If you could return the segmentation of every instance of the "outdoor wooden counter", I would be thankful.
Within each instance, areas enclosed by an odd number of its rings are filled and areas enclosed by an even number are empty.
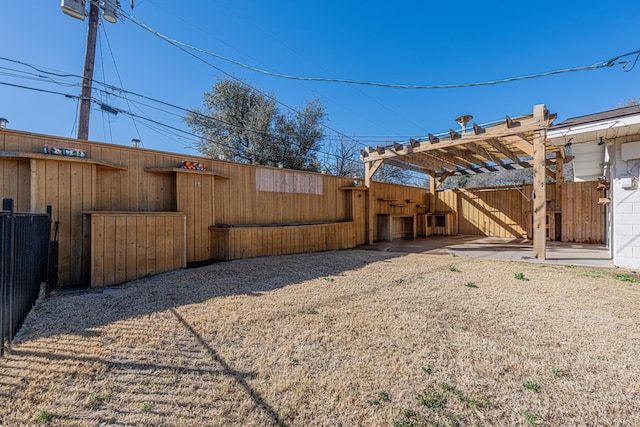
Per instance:
[[[218,225],[210,227],[212,247],[211,258],[217,260],[228,260],[253,257],[333,250],[352,248],[357,245],[354,229],[357,225],[352,221],[339,222],[296,224],[234,225]]]

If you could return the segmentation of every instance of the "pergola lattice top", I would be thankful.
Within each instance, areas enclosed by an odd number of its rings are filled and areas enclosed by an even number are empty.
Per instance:
[[[536,132],[546,130],[556,118],[556,114],[550,114],[545,110],[544,119],[538,119],[532,114],[511,119],[508,115],[505,120],[487,127],[482,127],[474,123],[465,131],[457,131],[450,129],[448,135],[439,138],[433,135],[419,139],[412,139],[406,144],[395,143],[390,146],[371,148],[369,147],[361,152],[362,161],[377,165],[384,162],[394,166],[427,174],[443,179],[450,175],[459,174],[465,175],[533,167],[530,160],[533,156],[533,139]],[[554,146],[546,142],[546,153],[555,152],[566,158],[563,147]],[[553,164],[555,159],[548,159],[548,165]]]

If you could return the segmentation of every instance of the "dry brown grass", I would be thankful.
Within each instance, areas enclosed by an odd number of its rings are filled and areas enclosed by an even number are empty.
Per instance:
[[[0,361],[0,420],[3,425],[34,425],[39,415],[52,425],[81,425],[258,426],[266,425],[375,426],[445,425],[526,426],[535,425],[640,426],[640,303],[640,285],[616,280],[615,271],[412,254],[406,255],[354,250],[234,261],[161,275],[108,292],[55,296],[34,309],[9,355]],[[540,385],[539,393],[524,387],[527,381]],[[519,271],[529,280],[516,280]]]

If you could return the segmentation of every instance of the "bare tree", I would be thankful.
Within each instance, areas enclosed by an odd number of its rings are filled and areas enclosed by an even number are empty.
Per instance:
[[[414,180],[411,175],[407,170],[383,163],[376,173],[374,177],[374,181],[396,184],[402,184],[407,185],[410,181],[413,182]]]
[[[343,136],[339,138],[338,142],[331,151],[325,158],[324,171],[332,175],[348,177],[362,177],[364,172],[364,164],[359,156],[359,145],[357,141]]]
[[[640,105],[640,98],[638,97],[631,97],[617,104],[616,108],[620,108],[633,106]]]

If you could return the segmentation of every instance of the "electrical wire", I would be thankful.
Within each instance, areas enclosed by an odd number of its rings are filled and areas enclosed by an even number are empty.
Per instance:
[[[112,107],[116,112],[154,124],[178,133],[183,135],[192,137],[197,142],[203,141],[213,143],[232,150],[236,150],[236,148],[227,144],[221,143],[193,133],[159,121],[154,119],[138,115],[129,111],[116,107]],[[79,100],[81,97],[77,95],[72,95],[61,92],[42,89],[9,83],[0,81],[0,85],[4,85],[29,90],[45,93],[63,96],[67,98]],[[268,156],[266,156],[262,159],[275,163],[279,162],[281,160]],[[324,152],[318,149],[312,149],[311,151],[321,154],[337,156],[333,153]],[[103,105],[100,101],[92,98],[92,103],[100,107]],[[350,159],[343,159],[354,164],[361,165],[361,162]]]
[[[236,81],[241,84],[259,92],[264,96],[292,111],[299,114],[299,111],[274,97],[274,96],[252,86],[233,75],[234,74],[229,73],[197,55],[191,52],[185,47],[181,46],[179,42],[175,42],[171,39],[155,31],[139,21],[126,12],[122,11],[120,12],[128,19],[133,18],[133,22],[137,25],[169,43],[180,50],[223,74],[229,78]],[[348,139],[350,139],[354,142],[359,143],[356,139],[352,138],[345,134],[324,124],[321,125],[321,126],[343,136]]]
[[[227,126],[278,140],[279,136],[263,131],[234,124],[214,115],[205,115],[197,111],[181,107],[177,105],[121,88],[95,80],[94,82],[112,91],[94,89],[108,96],[113,96],[128,100],[130,104],[137,105],[138,104],[161,111],[165,113],[173,115],[182,119],[183,116],[154,106],[129,99],[123,94],[130,94],[145,99],[185,112],[194,114],[204,120],[212,120]],[[311,151],[327,156],[335,156],[335,154],[315,148]],[[37,69],[46,74],[48,72],[32,65],[22,63],[32,68]],[[99,112],[104,116],[107,114],[100,108]],[[69,74],[64,76],[69,76],[80,78],[82,77]],[[301,144],[298,142],[294,142],[299,148]],[[9,59],[0,57],[0,60]],[[19,62],[21,61],[9,60],[13,62]],[[118,94],[120,91],[123,95]]]
[[[101,26],[102,31],[113,62],[117,77],[121,87],[124,87],[122,80],[115,58],[107,33],[104,27],[105,26]],[[132,120],[137,136],[142,144],[142,139],[135,119],[132,118]],[[124,98],[127,104],[129,109],[132,109],[128,98],[125,96]]]
[[[168,102],[96,80],[92,81],[106,89],[93,89],[115,97],[126,99],[135,106],[140,105],[178,117],[182,119],[182,115],[138,101],[135,101],[130,98],[126,97],[127,94],[178,110],[184,112],[193,114],[204,120],[213,120],[226,126],[254,133],[272,138],[277,138],[277,136],[263,131],[245,127],[231,123],[214,114],[210,115],[205,115],[196,110],[185,108]],[[390,145],[392,141],[400,141],[400,143],[409,143],[409,136],[402,137],[397,135],[393,137],[383,135],[381,136],[366,136],[348,137],[349,140],[356,141],[361,145],[365,146],[369,143],[374,146],[381,145],[386,147]],[[335,136],[325,135],[322,140],[332,141],[338,141],[344,138],[345,135],[337,132]],[[45,74],[50,73],[30,64],[28,64],[2,57],[0,59],[18,63],[40,71]],[[482,123],[482,127],[490,127],[502,123],[503,120]],[[333,156],[334,154],[318,149],[313,151],[329,156]],[[438,137],[448,135],[448,131],[435,134]],[[419,141],[426,141],[428,136],[414,138]],[[70,74],[63,74],[69,76],[81,79],[81,76]],[[55,75],[58,73],[51,73]]]
[[[323,66],[306,57],[279,39],[250,21],[246,19],[222,3],[215,1],[216,4],[247,24],[253,27],[259,31],[277,42],[294,54],[300,57],[326,73],[331,74],[330,71],[326,70]],[[155,7],[176,19],[181,21],[215,40],[215,41],[223,44],[243,55],[247,56],[252,60],[268,68],[268,65],[258,59],[247,53],[242,51],[229,43],[215,36],[210,32],[192,23],[173,12],[153,2]],[[405,116],[399,113],[397,109],[392,108],[371,96],[361,88],[353,85],[352,88],[363,96],[379,106],[417,128],[422,126]],[[376,126],[391,132],[391,130],[387,128],[382,124],[373,120],[369,117],[356,110],[350,108],[334,99],[328,99],[333,103],[347,112],[364,120]],[[319,93],[302,82],[297,82],[300,86],[320,98]]]
[[[0,82],[0,85],[3,85],[17,88],[36,91],[45,93],[65,96],[67,98],[74,99],[78,99],[82,98],[78,95],[72,95],[60,92],[31,87],[4,82]]]
[[[124,99],[135,104],[138,103],[178,117],[183,118],[183,116],[145,104],[139,102],[135,102],[126,97],[126,93],[135,96],[188,113],[194,114],[204,120],[212,120],[230,127],[242,130],[277,139],[279,136],[260,130],[258,130],[231,123],[215,115],[205,115],[196,110],[184,108],[174,104],[154,98],[99,81],[94,79],[93,82],[112,91],[99,90],[100,93],[117,97]],[[40,69],[35,66],[11,59],[0,57],[0,60],[5,60],[18,63],[22,65],[28,66],[45,74],[49,72]],[[64,77],[75,77],[81,79],[81,76],[70,74],[65,74]],[[323,154],[330,154],[317,150],[313,150]],[[118,92],[124,94],[119,96]],[[356,140],[352,136],[351,140]],[[301,143],[295,143],[299,146]],[[58,75],[56,72],[52,74]],[[92,89],[97,90],[95,87]]]
[[[308,77],[279,73],[252,66],[233,59],[183,42],[169,37],[157,31],[126,12],[122,11],[123,16],[135,24],[177,47],[192,50],[230,63],[251,71],[274,77],[295,80],[363,85],[397,89],[448,89],[465,88],[494,85],[573,72],[593,70],[610,67],[620,64],[625,64],[629,61],[618,61],[623,58],[634,55],[640,55],[640,50],[635,51],[620,55],[603,62],[599,62],[592,65],[572,67],[563,69],[493,80],[467,83],[443,84],[403,84],[369,81],[364,81],[342,78],[316,77]],[[638,58],[637,56],[634,65]]]
[[[113,96],[126,99],[126,98],[118,93],[127,94],[185,112],[194,114],[206,120],[213,120],[231,127],[240,128],[240,126],[227,122],[218,116],[212,115],[204,115],[196,110],[184,108],[175,104],[109,84],[94,79],[93,83],[101,86],[110,91],[109,94]],[[408,143],[411,136],[403,136],[399,135],[391,136],[386,135],[360,136],[355,137],[346,135],[327,127],[327,129],[332,130],[337,136],[326,136],[322,139],[335,141],[345,137],[349,140],[358,142],[359,145],[366,146],[366,143],[377,145],[389,146],[392,141],[398,141],[402,143]],[[30,64],[0,56],[0,60],[4,60],[26,66],[45,74],[50,73],[42,69],[43,67]],[[130,100],[136,105],[137,103],[179,117],[183,117],[174,113],[146,104]],[[484,127],[489,127],[505,122],[502,120],[498,120],[484,123],[480,126]],[[51,73],[52,75],[62,75],[82,79],[82,76],[71,74],[65,74]],[[420,141],[426,141],[428,136],[414,138]],[[447,135],[448,132],[433,134],[438,137]],[[268,136],[275,137],[273,135],[262,133],[263,136]],[[243,127],[244,130],[253,131],[253,129]],[[94,90],[98,90],[94,86]]]
[[[102,119],[103,137],[105,141],[113,142],[113,138],[111,130],[111,121],[108,115],[104,110],[101,109],[96,111],[100,113]],[[104,67],[104,63],[103,46],[102,39],[99,35],[99,32],[97,32],[97,41],[99,49],[98,50],[100,58],[100,65],[102,73],[102,78],[106,80],[106,75]],[[106,94],[101,100],[100,104],[107,103],[109,102],[109,98]],[[104,28],[100,20],[97,27]],[[107,124],[109,129],[109,136],[107,139]]]

